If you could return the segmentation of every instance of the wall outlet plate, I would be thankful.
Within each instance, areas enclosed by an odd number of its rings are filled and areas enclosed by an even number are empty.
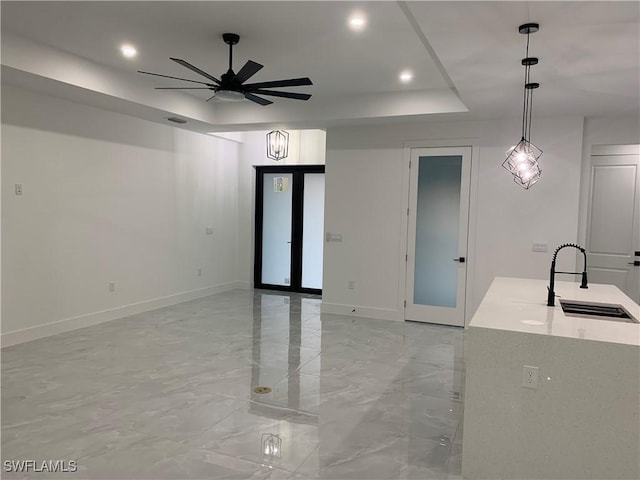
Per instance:
[[[531,366],[523,365],[522,382],[522,387],[527,388],[534,389],[538,389],[538,378],[539,368],[535,366]]]

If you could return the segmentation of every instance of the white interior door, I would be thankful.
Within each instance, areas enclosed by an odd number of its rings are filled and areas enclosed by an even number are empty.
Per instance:
[[[637,303],[640,303],[640,145],[623,145],[621,146],[596,146],[592,148],[591,182],[587,234],[587,258],[589,283],[600,283],[616,285]]]
[[[471,147],[447,147],[443,148],[421,148],[411,149],[409,204],[407,271],[406,291],[407,295],[405,318],[410,320],[458,326],[464,326],[469,208],[470,171],[471,167]]]

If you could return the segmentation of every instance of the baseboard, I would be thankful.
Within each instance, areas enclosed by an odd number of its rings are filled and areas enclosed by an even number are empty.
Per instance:
[[[404,321],[404,315],[402,311],[396,310],[362,306],[327,303],[323,301],[321,305],[321,313],[326,314],[333,314],[351,316],[363,317],[386,320],[399,321]]]
[[[237,289],[248,290],[252,290],[253,288],[253,282],[245,281],[238,281],[234,283],[235,287],[233,288]]]
[[[56,321],[10,332],[5,333],[1,335],[1,344],[2,348],[90,326],[105,322],[188,301],[228,291],[236,289],[246,289],[245,282],[229,282],[186,292],[171,295],[115,308]]]

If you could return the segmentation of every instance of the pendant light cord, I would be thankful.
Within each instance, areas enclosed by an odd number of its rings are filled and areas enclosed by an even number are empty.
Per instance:
[[[529,67],[525,62],[524,71],[524,91],[522,94],[522,138],[524,138],[527,132],[526,128],[528,99],[527,92],[527,83],[529,76]],[[527,48],[525,58],[529,58],[529,35],[527,32]]]
[[[532,103],[533,93],[533,89],[528,89],[529,104],[528,109],[528,122],[527,126],[528,128],[527,136],[527,140],[531,143],[531,135],[532,113],[532,109],[533,101]]]
[[[526,86],[529,81],[530,66],[528,61],[526,61],[524,66],[525,66],[524,88],[523,97],[522,129],[522,138],[526,139],[528,127],[528,124],[530,124],[530,115],[528,114],[529,106],[529,100],[530,96],[528,90]],[[529,38],[531,34],[527,33],[527,37],[526,52],[525,59],[529,59]]]

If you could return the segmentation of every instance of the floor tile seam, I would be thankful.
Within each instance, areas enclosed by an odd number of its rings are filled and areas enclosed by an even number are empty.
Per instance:
[[[422,388],[416,388],[411,386],[404,385],[396,390],[405,395],[407,402],[416,401],[416,397],[426,397],[426,400],[441,399],[439,400],[458,403],[463,403],[458,396],[453,394],[454,391],[449,391],[442,389],[438,389],[426,387]],[[423,399],[420,403],[424,403]]]
[[[239,405],[226,415],[214,422],[204,429],[196,433],[195,436],[198,437],[206,434],[212,431],[217,425],[226,420],[235,413],[239,410],[243,408],[243,405]],[[183,446],[188,449],[190,448],[187,443],[182,442],[184,441],[176,440],[175,437],[166,434],[158,434],[152,436],[157,439],[162,440],[166,440],[174,442]],[[209,451],[209,450],[202,448],[202,450]]]
[[[352,455],[346,458],[341,458],[331,464],[326,465],[329,467],[333,467],[343,465],[347,463],[358,459],[368,455],[376,455],[380,453],[384,449],[392,447],[399,442],[409,437],[403,433],[399,435],[395,434],[392,436],[394,437],[392,441],[376,448],[361,448]]]
[[[321,352],[318,352],[317,354],[310,359],[303,363],[301,362],[298,367],[293,371],[296,372],[307,375],[319,376],[322,374],[312,375],[314,374],[309,374],[302,372],[301,371],[302,368],[308,365],[319,357],[321,358]],[[321,373],[321,368],[320,371]]]
[[[302,477],[306,477],[308,476],[300,472],[300,470],[305,463],[309,460],[314,453],[319,450],[320,446],[320,441],[318,441],[316,445],[311,451],[304,459],[296,468],[293,472],[291,476],[298,474],[304,476]]]
[[[445,397],[434,395],[430,393],[416,392],[405,392],[406,394],[411,395],[420,395],[422,399],[427,400],[431,399],[434,400],[440,400],[440,401],[444,400],[460,405],[464,406],[464,399],[454,399],[449,396]]]
[[[453,375],[456,372],[450,372],[445,370],[445,371],[430,372],[426,373],[412,374],[408,371],[406,377],[399,379],[396,383],[399,385],[418,386],[424,384],[433,383],[440,380],[440,383],[445,384],[451,383],[453,387],[460,386],[465,382],[458,382],[452,378],[440,378],[441,375],[449,374]]]
[[[114,409],[110,412],[100,417],[106,421],[113,420],[120,418],[136,417],[140,415],[140,412],[132,411],[126,414],[122,415],[120,410]],[[220,397],[220,400],[227,400],[230,398],[215,394],[206,394],[212,398],[204,399],[197,398],[195,402],[185,408],[197,408],[208,405],[215,400],[212,396]],[[164,406],[154,411],[152,418],[154,418],[166,416],[174,411],[179,410],[175,407],[168,406]],[[87,421],[89,419],[71,411],[65,412],[69,415],[81,421]],[[147,401],[152,398],[158,398],[154,395],[149,396],[138,400]],[[100,407],[100,404],[94,404],[93,406]],[[91,421],[95,421],[92,418]]]
[[[267,467],[269,466],[262,463],[252,459],[245,456],[231,455],[220,450],[216,449],[200,448],[200,450],[206,453],[214,453],[221,456],[234,459],[237,461],[248,463],[256,466],[259,471],[261,467]],[[289,469],[285,468],[281,466],[273,466],[273,467],[285,472],[288,474],[293,475],[295,472]]]
[[[253,339],[252,346],[257,344],[261,345],[268,344],[273,344],[291,346],[292,342],[289,340],[281,340],[277,338],[262,338],[258,339]],[[293,346],[297,348],[298,347],[303,348],[301,349],[316,350],[321,351],[321,347],[307,345],[294,343]]]
[[[294,370],[289,370],[289,375],[290,377],[291,373],[299,375],[303,375],[307,377],[316,377],[320,378],[322,377],[321,373],[313,373],[303,372],[302,369],[317,358],[317,356],[312,359],[302,364],[297,368]]]
[[[270,407],[290,414],[295,415],[314,418],[319,417],[319,414],[302,410],[278,405],[268,404],[259,401],[249,400],[248,403],[252,403],[259,406],[262,405],[266,405]],[[292,421],[287,417],[281,419],[277,419],[277,421],[285,421],[289,423],[298,423]],[[270,418],[269,416],[264,418]]]

